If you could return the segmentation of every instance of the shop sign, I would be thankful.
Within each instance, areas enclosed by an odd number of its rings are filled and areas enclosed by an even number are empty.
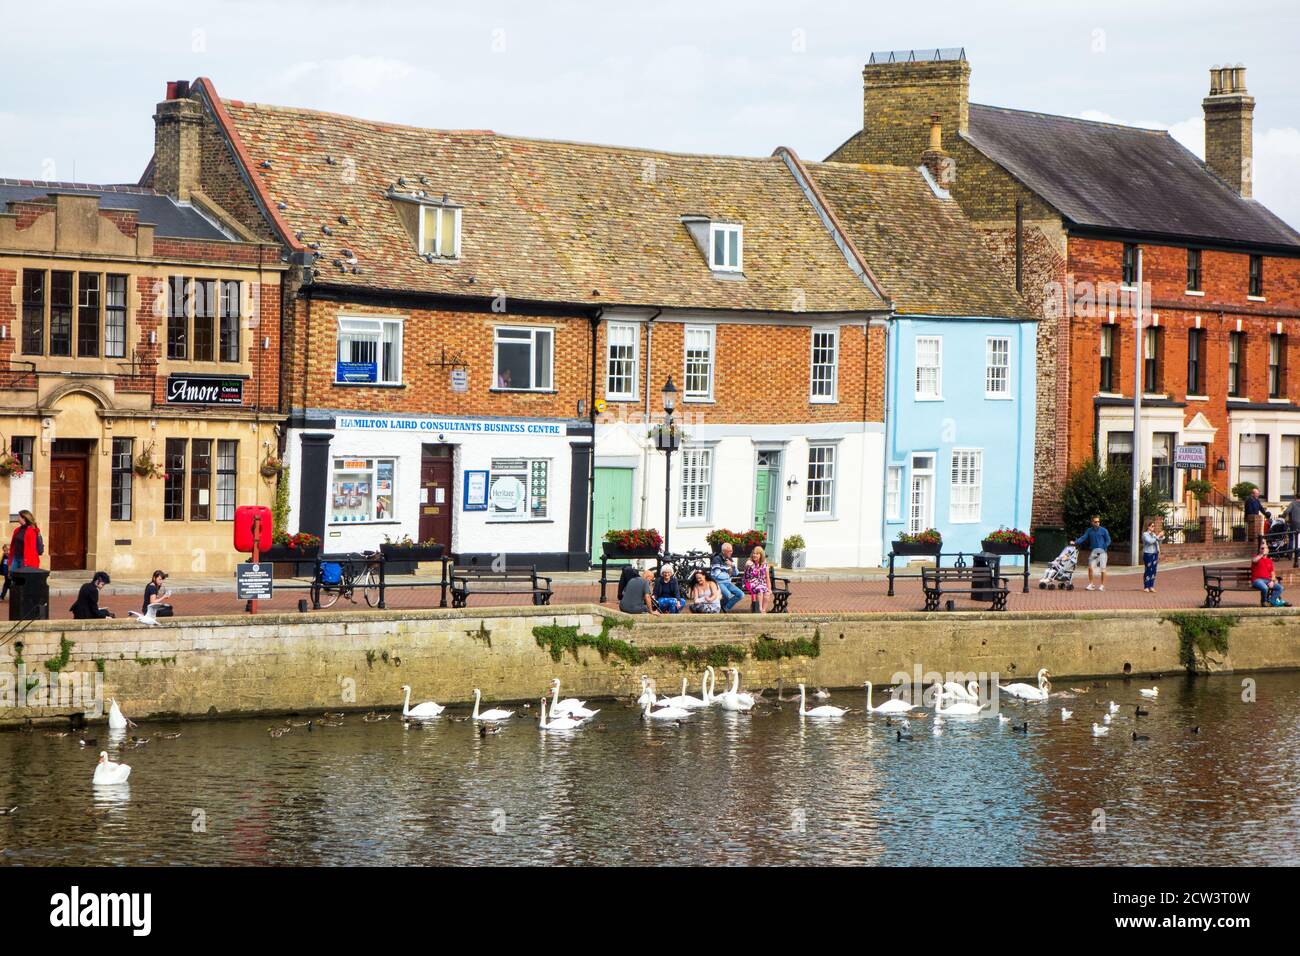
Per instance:
[[[363,415],[340,415],[336,420],[336,429],[397,433],[440,434],[506,434],[524,436],[548,436],[563,437],[566,433],[564,424],[533,421],[512,421],[477,419],[408,418],[393,416]]]
[[[1187,469],[1205,469],[1207,465],[1207,451],[1206,446],[1197,444],[1189,445],[1175,445],[1174,462],[1175,467]]]
[[[341,362],[336,362],[336,382],[345,383],[373,383],[377,381],[378,367],[376,362]]]
[[[450,383],[451,391],[459,393],[463,393],[468,391],[469,383],[469,374],[467,369],[461,368],[453,368],[450,372]]]
[[[187,404],[243,405],[243,379],[181,375],[169,375],[166,385],[166,403],[171,404]]]

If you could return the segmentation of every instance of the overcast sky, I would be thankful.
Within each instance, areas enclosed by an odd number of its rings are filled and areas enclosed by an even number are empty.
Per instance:
[[[861,126],[861,67],[872,50],[963,45],[972,64],[971,97],[974,102],[1168,128],[1199,156],[1202,152],[1201,104],[1211,64],[1244,62],[1255,99],[1255,196],[1300,228],[1300,84],[1297,79],[1300,3],[1098,0],[1085,4],[1030,0],[900,3],[660,0],[637,4],[482,0],[474,3],[319,0],[268,3],[134,0],[36,3],[2,0],[0,18],[5,54],[0,61],[0,177],[116,182],[136,182],[152,151],[152,113],[167,80],[207,75],[226,98],[315,108],[430,127],[485,128],[516,134],[688,151],[768,155],[777,144],[792,147],[805,159],[820,159]]]

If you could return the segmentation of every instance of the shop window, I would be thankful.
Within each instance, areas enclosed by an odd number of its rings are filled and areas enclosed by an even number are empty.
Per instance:
[[[504,520],[538,520],[547,518],[549,499],[549,461],[545,459],[492,459],[489,481],[489,517]]]
[[[552,389],[553,345],[554,331],[548,328],[525,328],[497,327],[494,331],[494,376],[495,388],[503,390],[548,390]]]
[[[1107,434],[1106,468],[1119,467],[1131,472],[1133,460],[1133,437],[1131,431],[1112,431]]]
[[[707,522],[710,512],[710,497],[712,466],[712,448],[682,448],[682,455],[679,518],[684,521]]]
[[[832,445],[809,445],[807,492],[805,513],[809,515],[830,516],[834,513],[836,447]]]
[[[78,277],[77,344],[77,356],[82,357],[99,357],[100,297],[100,275],[96,273],[80,273]]]
[[[191,444],[191,473],[190,477],[191,493],[190,520],[201,521],[209,520],[211,515],[211,487],[212,465],[211,455],[212,441],[208,439],[194,439]]]
[[[606,398],[626,401],[636,397],[638,326],[632,323],[610,323],[607,327],[607,373]]]
[[[711,326],[686,326],[684,330],[684,399],[690,401],[707,401],[713,398],[715,329]]]
[[[1260,490],[1261,498],[1269,499],[1267,482],[1268,466],[1268,435],[1241,435],[1239,442],[1238,469],[1238,481],[1254,483]]]
[[[72,353],[73,299],[73,272],[53,271],[51,277],[50,332],[49,355],[70,357]]]
[[[950,493],[950,521],[954,523],[978,522],[981,517],[982,493],[982,449],[954,449],[951,458]]]
[[[185,520],[185,499],[184,494],[186,465],[187,439],[167,439],[165,443],[164,464],[164,520]]]
[[[45,303],[46,273],[40,270],[23,270],[22,312],[22,349],[24,354],[44,354]]]
[[[104,356],[110,358],[118,358],[125,357],[126,330],[127,326],[127,277],[123,275],[108,275],[106,279],[105,300]]]
[[[233,521],[236,505],[238,446],[238,440],[217,440],[215,519],[219,521]]]
[[[357,523],[394,521],[397,516],[395,509],[395,458],[334,458],[330,488],[331,523]]]
[[[111,486],[110,519],[117,521],[132,521],[133,503],[133,458],[134,440],[129,438],[114,438],[112,442],[111,455]]]
[[[811,375],[810,397],[813,402],[835,402],[837,394],[838,341],[838,330],[813,330],[812,337]]]
[[[358,384],[371,383],[387,385],[401,385],[402,379],[403,322],[399,319],[338,318],[336,384]]]
[[[238,362],[240,358],[240,319],[241,287],[239,281],[223,281],[220,285],[219,320],[219,359],[224,362]]]
[[[1176,438],[1175,433],[1163,433],[1157,432],[1152,435],[1151,460],[1150,464],[1152,485],[1163,500],[1172,500],[1174,492],[1174,449]]]

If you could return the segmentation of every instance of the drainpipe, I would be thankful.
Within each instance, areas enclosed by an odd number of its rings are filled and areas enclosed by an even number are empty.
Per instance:
[[[591,431],[591,453],[589,457],[588,492],[588,542],[587,546],[588,564],[594,548],[594,477],[596,454],[596,410],[597,338],[599,324],[604,314],[604,307],[602,306],[589,318],[591,333],[590,364],[590,384],[588,408]]]
[[[882,403],[882,423],[884,430],[882,445],[882,468],[881,529],[880,536],[882,563],[887,542],[885,525],[886,521],[885,502],[887,498],[888,471],[895,439],[892,430],[890,410],[892,405],[890,398],[890,329],[889,318],[893,315],[892,311],[883,324],[883,344]],[[903,497],[903,491],[900,477],[900,510]]]

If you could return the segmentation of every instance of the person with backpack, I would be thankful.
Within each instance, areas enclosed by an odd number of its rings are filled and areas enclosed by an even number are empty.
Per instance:
[[[34,516],[31,511],[25,509],[19,512],[18,525],[12,534],[9,549],[9,573],[26,568],[40,568],[40,556],[44,555],[45,547],[44,542]]]

